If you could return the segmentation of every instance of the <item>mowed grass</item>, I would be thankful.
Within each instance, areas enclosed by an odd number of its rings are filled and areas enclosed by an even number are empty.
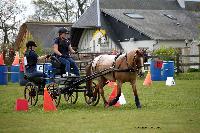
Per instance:
[[[200,131],[200,80],[176,80],[176,86],[170,86],[172,87],[165,86],[165,82],[154,82],[150,88],[142,85],[143,81],[139,80],[137,83],[139,97],[142,105],[142,109],[137,109],[133,98],[131,86],[127,83],[123,85],[123,93],[127,102],[128,103],[120,107],[116,107],[104,108],[102,98],[97,106],[93,107],[86,105],[82,93],[79,93],[79,98],[76,104],[72,105],[67,105],[63,97],[60,106],[56,112],[43,112],[42,97],[41,95],[37,106],[29,108],[29,112],[18,112],[14,111],[15,101],[18,98],[23,98],[23,88],[17,84],[10,84],[6,86],[0,86],[0,133],[4,132],[7,133],[29,133],[33,132],[42,133],[54,133],[58,132],[73,133],[141,133],[139,132],[146,133],[156,132],[163,133],[196,133]],[[108,87],[105,88],[107,98],[112,89]]]

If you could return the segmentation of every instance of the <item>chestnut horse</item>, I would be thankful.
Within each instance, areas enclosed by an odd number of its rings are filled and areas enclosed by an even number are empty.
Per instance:
[[[113,70],[109,73],[105,75],[101,76],[97,78],[98,82],[97,87],[103,99],[105,107],[106,106],[111,106],[117,103],[118,100],[121,95],[121,88],[123,83],[126,82],[130,82],[132,86],[133,91],[135,98],[135,103],[137,107],[137,108],[141,108],[141,106],[137,92],[136,86],[136,82],[137,74],[144,74],[144,69],[143,54],[141,51],[137,50],[132,50],[132,51],[126,54],[116,55],[101,55],[97,57],[93,60],[91,64],[89,64],[86,68],[86,76],[88,76],[94,73],[102,71],[109,68]],[[108,79],[110,81],[116,81],[118,89],[117,90],[117,95],[113,100],[108,103],[105,98],[104,93],[103,87],[108,83]],[[86,82],[87,87],[91,87],[92,83],[92,81],[91,80]]]

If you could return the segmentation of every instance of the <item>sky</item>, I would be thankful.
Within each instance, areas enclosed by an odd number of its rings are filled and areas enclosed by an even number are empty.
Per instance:
[[[33,15],[35,10],[33,4],[31,4],[31,1],[33,0],[17,0],[17,3],[25,5],[27,8],[27,10],[23,13],[26,15],[23,17],[27,18],[29,17],[27,16]],[[18,15],[19,19],[24,18],[22,17],[24,16],[19,16]],[[23,20],[24,22],[27,20]]]

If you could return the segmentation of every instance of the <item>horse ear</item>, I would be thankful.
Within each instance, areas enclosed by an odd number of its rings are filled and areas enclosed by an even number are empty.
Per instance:
[[[136,54],[139,55],[141,54],[139,50],[136,50]]]

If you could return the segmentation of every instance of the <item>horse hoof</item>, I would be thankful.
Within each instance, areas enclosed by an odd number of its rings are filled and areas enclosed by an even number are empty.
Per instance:
[[[143,107],[141,105],[137,105],[137,109],[141,109]]]

